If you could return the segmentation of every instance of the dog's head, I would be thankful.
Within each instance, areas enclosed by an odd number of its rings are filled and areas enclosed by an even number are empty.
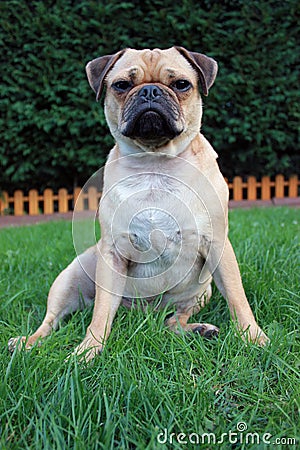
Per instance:
[[[200,130],[202,111],[202,105],[199,90],[199,85],[205,96],[213,83],[217,72],[217,64],[213,59],[201,54],[188,51],[181,47],[173,47],[166,50],[141,50],[125,49],[115,54],[97,58],[88,63],[86,69],[89,82],[95,93],[98,101],[106,84],[107,90],[105,100],[105,115],[112,134],[121,148],[127,153],[137,151],[159,151],[168,152],[172,148],[171,154],[179,154]]]

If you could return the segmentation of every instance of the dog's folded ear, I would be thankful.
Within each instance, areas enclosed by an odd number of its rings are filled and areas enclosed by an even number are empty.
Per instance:
[[[112,68],[114,65],[122,56],[125,53],[126,49],[124,49],[113,55],[108,55],[97,58],[89,62],[86,66],[86,71],[89,83],[92,88],[96,94],[96,100],[99,100],[103,91],[105,78],[107,74]]]
[[[203,54],[198,53],[189,51],[182,47],[175,46],[175,48],[181,55],[185,57],[192,66],[197,72],[199,77],[202,89],[205,96],[207,96],[209,88],[211,87],[216,77],[218,68],[217,62],[213,59]]]

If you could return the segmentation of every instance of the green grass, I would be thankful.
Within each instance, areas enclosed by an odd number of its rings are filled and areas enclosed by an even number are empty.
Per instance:
[[[165,313],[119,310],[105,351],[93,364],[86,366],[65,358],[84,335],[92,311],[74,314],[57,332],[52,334],[41,347],[10,356],[6,348],[8,339],[13,336],[30,333],[43,318],[47,293],[51,282],[74,256],[70,223],[59,222],[0,230],[1,278],[0,329],[1,348],[0,359],[0,449],[119,449],[244,448],[297,448],[291,444],[263,444],[263,436],[266,432],[265,440],[274,443],[276,439],[299,438],[299,341],[296,336],[299,322],[299,209],[272,208],[245,211],[233,211],[230,215],[230,236],[238,258],[247,295],[258,321],[271,339],[271,345],[262,349],[242,342],[235,334],[225,302],[216,290],[210,303],[199,315],[200,320],[218,325],[221,331],[219,337],[209,341],[193,336],[175,336],[163,327]],[[223,433],[236,432],[239,422],[246,422],[248,429],[243,433],[223,437],[223,443],[214,444],[193,444],[202,433],[213,433],[219,441]],[[156,437],[167,428],[168,444],[160,444]],[[251,444],[251,435],[245,443],[247,432],[257,433],[261,443]],[[189,443],[179,444],[180,439]]]

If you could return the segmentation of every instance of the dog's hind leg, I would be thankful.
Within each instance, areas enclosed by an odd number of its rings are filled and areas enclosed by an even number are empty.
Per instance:
[[[166,325],[169,329],[179,335],[182,332],[191,332],[198,333],[202,336],[207,338],[211,338],[218,335],[219,329],[215,326],[211,324],[205,323],[187,323],[190,317],[195,314],[199,312],[202,307],[209,301],[212,291],[210,284],[201,298],[197,297],[196,298],[184,303],[185,307],[179,307],[173,315],[166,320]]]
[[[92,304],[94,300],[95,292],[95,274],[97,259],[97,246],[95,245],[74,259],[70,265],[59,274],[53,283],[50,289],[47,302],[47,309],[45,317],[39,328],[30,337],[22,336],[10,339],[8,343],[8,348],[10,352],[14,351],[17,346],[19,350],[24,346],[27,350],[34,345],[36,341],[47,336],[58,327],[60,321],[69,314]]]

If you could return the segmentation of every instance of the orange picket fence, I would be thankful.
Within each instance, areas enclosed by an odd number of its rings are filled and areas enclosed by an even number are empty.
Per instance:
[[[254,176],[249,176],[245,182],[242,178],[238,176],[233,178],[233,181],[228,183],[230,194],[230,199],[239,201],[242,200],[270,200],[273,198],[281,199],[286,197],[291,198],[298,198],[300,182],[296,174],[291,176],[286,180],[283,175],[276,175],[273,180],[267,176],[262,177],[261,181],[257,181]]]
[[[51,189],[45,189],[43,193],[39,194],[37,190],[31,189],[26,196],[21,190],[16,190],[12,196],[9,196],[7,192],[0,192],[0,215],[11,214],[16,216],[46,214],[51,214],[55,212],[64,213],[72,211],[77,200],[76,210],[80,211],[87,210],[96,211],[97,209],[101,194],[96,187],[89,187],[86,193],[81,193],[81,188],[74,188],[74,193],[68,193],[67,189],[61,188],[56,195]],[[253,175],[244,180],[238,176],[233,178],[231,182],[226,180],[228,184],[230,193],[230,199],[234,201],[252,200],[250,201],[290,198],[298,198],[300,182],[296,175],[291,176],[286,180],[283,175],[278,175],[273,179],[265,175],[259,182]]]

